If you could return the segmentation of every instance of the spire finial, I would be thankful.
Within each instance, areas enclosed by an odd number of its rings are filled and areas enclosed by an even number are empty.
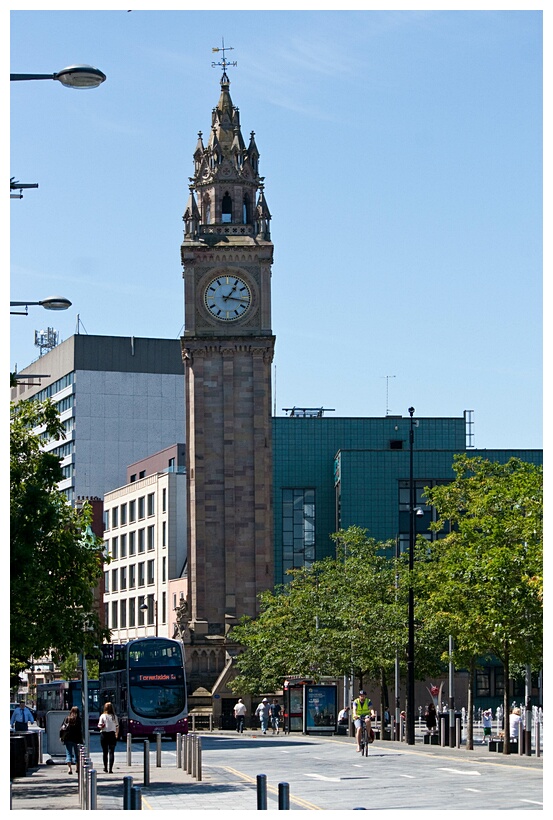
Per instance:
[[[222,48],[214,47],[212,48],[212,52],[217,53],[222,51],[223,57],[219,62],[212,62],[212,67],[223,67],[223,74],[221,79],[221,83],[225,82],[228,83],[229,81],[228,77],[226,73],[226,68],[230,66],[234,67],[237,66],[237,62],[230,62],[226,57],[225,52],[230,50],[234,50],[233,47],[224,47],[224,38],[222,38]]]

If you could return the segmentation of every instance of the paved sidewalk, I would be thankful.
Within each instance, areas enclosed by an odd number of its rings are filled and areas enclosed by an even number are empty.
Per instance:
[[[191,811],[219,810],[228,809],[230,798],[233,810],[257,810],[256,782],[254,778],[245,779],[230,767],[208,766],[203,759],[201,782],[176,765],[176,754],[164,750],[162,757],[163,767],[157,767],[155,749],[152,744],[150,756],[150,784],[143,786],[143,752],[133,746],[133,766],[127,766],[126,750],[116,751],[114,771],[112,775],[103,773],[101,753],[92,753],[91,758],[97,771],[97,810],[123,810],[123,777],[133,776],[133,785],[141,789],[143,810],[177,809]],[[76,773],[68,775],[66,764],[57,758],[55,763],[45,763],[29,771],[26,777],[13,780],[10,807],[14,810],[76,810],[80,808]],[[543,768],[543,757],[511,755],[490,752],[486,746],[478,744],[471,750],[425,745],[418,739],[415,746],[408,747],[404,743],[398,744],[403,752],[419,755],[439,756],[445,759],[474,760],[484,763],[535,768]],[[277,792],[268,787],[268,809],[277,809]],[[376,741],[372,748],[389,749],[397,744],[384,741]],[[353,744],[354,738],[332,736],[332,741]],[[287,736],[290,741],[305,740],[305,736],[295,735]],[[236,733],[218,732],[214,735]]]

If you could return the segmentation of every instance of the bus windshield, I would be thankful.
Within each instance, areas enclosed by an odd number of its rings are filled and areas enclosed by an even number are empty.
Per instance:
[[[186,707],[186,698],[184,682],[182,650],[180,645],[150,639],[146,641],[136,640],[129,649],[129,690],[130,704],[137,715],[144,718],[168,718],[179,714]]]

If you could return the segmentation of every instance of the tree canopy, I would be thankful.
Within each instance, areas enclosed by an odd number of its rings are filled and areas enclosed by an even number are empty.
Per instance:
[[[108,634],[101,627],[98,614],[93,605],[95,588],[102,575],[103,543],[91,531],[91,510],[87,504],[82,510],[74,510],[57,484],[63,478],[59,457],[40,449],[45,440],[65,438],[58,413],[50,401],[12,404],[10,416],[10,535],[11,655],[12,674],[26,668],[33,657],[38,658],[52,651],[57,658],[84,651],[90,652]]]

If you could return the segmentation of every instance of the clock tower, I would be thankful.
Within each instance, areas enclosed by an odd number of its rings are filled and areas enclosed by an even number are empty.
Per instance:
[[[243,139],[238,108],[232,103],[226,69],[229,64],[224,58],[220,98],[212,113],[211,129],[205,140],[200,131],[193,156],[195,173],[190,179],[190,194],[183,218],[185,227],[181,253],[184,280],[185,328],[182,343],[186,392],[188,503],[188,624],[190,629],[192,686],[200,684],[211,691],[223,668],[231,662],[225,635],[241,616],[258,614],[258,593],[273,586],[272,444],[271,435],[271,368],[275,341],[271,327],[271,268],[274,251],[270,236],[270,214],[265,200],[263,178],[259,174],[259,154],[252,130],[248,145]],[[214,649],[215,657],[202,657],[202,646]]]

